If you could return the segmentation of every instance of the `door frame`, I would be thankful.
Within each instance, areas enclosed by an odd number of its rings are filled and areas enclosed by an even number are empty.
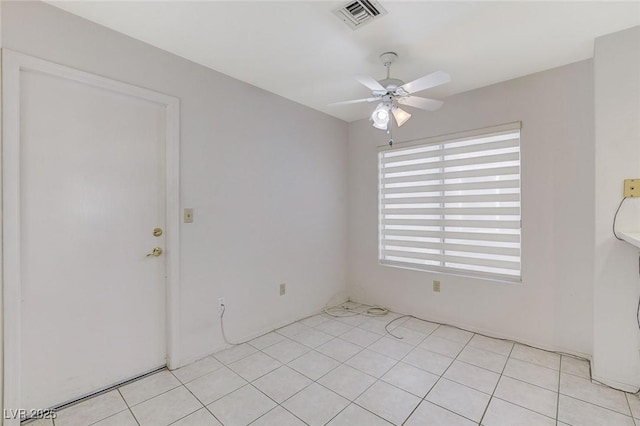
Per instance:
[[[179,253],[180,201],[179,197],[180,153],[179,134],[180,107],[178,98],[58,64],[6,49],[2,50],[2,186],[2,242],[1,257],[2,261],[3,345],[3,409],[20,409],[21,381],[21,313],[20,189],[20,72],[32,71],[55,76],[113,92],[135,97],[161,105],[166,109],[165,151],[166,229],[166,347],[167,364],[170,369],[180,367],[179,340]],[[11,426],[20,424],[17,420],[4,419],[5,425]]]

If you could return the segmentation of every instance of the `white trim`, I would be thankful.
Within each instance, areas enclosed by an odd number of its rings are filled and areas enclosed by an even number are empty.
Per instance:
[[[95,87],[140,98],[166,106],[166,171],[166,264],[167,364],[170,369],[180,366],[179,287],[179,235],[180,219],[179,186],[180,154],[179,133],[180,107],[178,98],[67,67],[6,49],[2,49],[2,87],[3,91],[2,110],[2,201],[3,213],[2,224],[3,298],[4,400],[3,409],[20,409],[21,384],[20,379],[21,366],[20,341],[21,296],[20,257],[20,116],[20,72],[26,70],[44,73],[86,84]],[[18,425],[20,421],[5,419],[4,424],[8,426]]]
[[[183,366],[179,350],[180,346],[179,332],[180,328],[180,269],[180,244],[179,233],[181,221],[179,181],[180,173],[180,110],[179,99],[174,97],[168,97],[166,116],[166,153],[165,157],[166,201],[166,236],[167,258],[166,268],[167,290],[166,298],[167,342],[167,368],[173,369]]]
[[[615,389],[630,393],[636,393],[639,391],[638,387],[631,384],[622,382],[615,380],[606,378],[592,372],[591,380],[598,382],[607,386],[615,388]],[[591,364],[593,369],[594,364],[592,360]]]
[[[457,141],[461,141],[465,139],[472,139],[480,135],[492,133],[490,134],[505,132],[522,129],[522,122],[518,121],[509,123],[465,131],[446,134],[433,137],[423,138],[394,143],[391,147],[387,144],[378,146],[378,152],[394,150],[402,148],[406,148],[417,145],[426,145],[439,143],[445,141],[450,142]]]
[[[2,165],[3,245],[2,249],[3,269],[3,392],[4,399],[3,404],[4,411],[10,408],[20,408],[20,390],[21,353],[20,339],[21,315],[19,307],[21,298],[19,285],[8,283],[20,283],[20,231],[19,174],[19,145],[11,142],[19,139],[19,107],[17,103],[19,96],[19,86],[11,83],[19,80],[19,70],[3,52],[2,69],[3,91],[2,108],[3,112]],[[17,425],[19,421],[3,420],[6,426]]]

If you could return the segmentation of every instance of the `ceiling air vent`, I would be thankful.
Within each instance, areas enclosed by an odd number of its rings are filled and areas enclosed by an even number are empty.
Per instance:
[[[335,10],[334,14],[354,30],[378,18],[387,14],[387,11],[379,4],[375,1],[371,0],[356,0],[348,2],[346,5]]]

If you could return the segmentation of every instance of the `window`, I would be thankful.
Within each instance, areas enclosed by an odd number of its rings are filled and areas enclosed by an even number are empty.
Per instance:
[[[379,148],[379,257],[381,264],[392,266],[513,281],[521,281],[520,122],[470,132],[404,143]]]

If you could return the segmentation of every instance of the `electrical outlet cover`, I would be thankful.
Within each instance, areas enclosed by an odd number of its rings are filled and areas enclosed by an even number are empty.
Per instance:
[[[184,211],[184,223],[193,223],[193,208],[185,208]]]
[[[624,179],[624,197],[640,197],[640,178],[635,179]]]

